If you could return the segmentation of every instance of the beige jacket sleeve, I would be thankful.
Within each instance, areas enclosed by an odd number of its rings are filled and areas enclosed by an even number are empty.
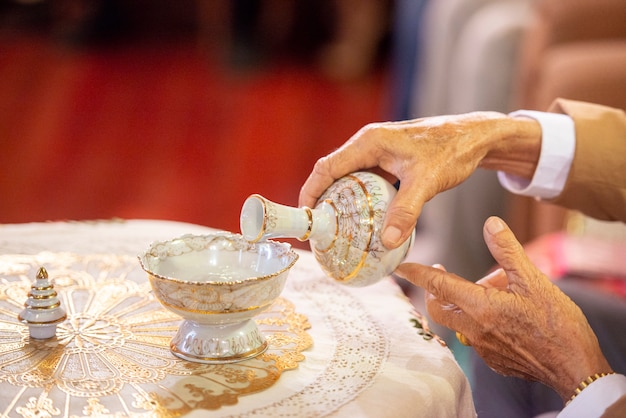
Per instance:
[[[607,409],[601,417],[602,418],[624,418],[625,413],[626,409],[626,395],[624,395],[616,402]]]
[[[573,162],[563,192],[551,202],[570,209],[578,210],[587,215],[602,220],[619,221],[626,222],[626,115],[623,110],[588,103],[558,99],[551,106],[548,111],[567,114],[574,120],[576,135],[576,148]]]

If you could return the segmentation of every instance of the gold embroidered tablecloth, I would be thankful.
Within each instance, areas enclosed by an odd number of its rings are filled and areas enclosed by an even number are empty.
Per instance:
[[[0,417],[81,417],[156,417],[186,414],[191,417],[216,416],[412,416],[475,416],[468,383],[448,349],[421,337],[413,326],[412,307],[391,279],[362,289],[351,289],[325,278],[311,254],[302,250],[280,299],[257,319],[271,346],[262,357],[231,365],[203,365],[180,360],[169,353],[169,341],[181,320],[154,301],[146,278],[135,257],[151,240],[171,238],[186,233],[206,233],[212,230],[199,226],[165,221],[121,221],[117,222],[62,222],[0,226]],[[39,265],[47,268],[69,316],[59,327],[56,340],[30,341],[27,328],[16,320]]]
[[[269,350],[258,358],[234,364],[208,365],[188,362],[173,357],[169,350],[169,343],[180,323],[180,317],[164,309],[152,296],[149,284],[144,278],[132,280],[138,259],[123,255],[84,255],[45,252],[34,255],[0,255],[0,382],[8,383],[0,397],[5,398],[15,413],[25,416],[42,416],[37,411],[54,416],[66,410],[68,416],[127,413],[131,415],[154,413],[164,417],[176,417],[199,408],[214,410],[237,402],[238,397],[266,389],[275,383],[283,370],[295,368],[304,357],[300,352],[310,347],[312,340],[305,330],[309,327],[306,317],[295,312],[293,304],[282,297],[256,319],[269,344]],[[51,277],[55,278],[55,289],[67,314],[67,319],[57,327],[57,338],[42,340],[30,339],[27,327],[16,320],[33,282],[32,277],[41,265],[46,265]]]

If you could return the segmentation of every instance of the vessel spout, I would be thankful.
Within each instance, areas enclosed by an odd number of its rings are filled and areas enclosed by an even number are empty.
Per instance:
[[[313,226],[313,217],[312,210],[308,208],[296,208],[275,203],[257,194],[254,194],[247,198],[242,207],[240,218],[240,227],[243,237],[250,242],[256,242],[271,238],[294,238],[303,241],[309,240]]]

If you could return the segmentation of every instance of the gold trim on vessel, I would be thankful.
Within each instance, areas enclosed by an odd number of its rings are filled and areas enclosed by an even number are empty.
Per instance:
[[[308,223],[307,230],[304,235],[300,238],[297,239],[300,241],[306,241],[309,237],[312,231],[313,223],[313,216],[312,212],[310,208],[305,206],[303,208],[306,212],[308,219]]]

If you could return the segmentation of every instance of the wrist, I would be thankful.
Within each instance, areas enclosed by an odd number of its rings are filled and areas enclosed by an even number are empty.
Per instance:
[[[605,375],[614,374],[613,370],[599,349],[593,354],[585,354],[584,352],[576,353],[571,353],[572,362],[562,362],[557,372],[558,376],[553,387],[559,394],[565,404],[569,402],[587,386],[591,383],[588,382],[589,378],[593,381],[597,380],[596,375]],[[573,361],[573,359],[578,359],[578,361]]]
[[[541,151],[542,133],[541,125],[534,119],[519,117],[505,116],[498,120],[496,134],[489,150],[481,162],[480,167],[487,169],[501,171],[529,180],[533,177]]]
[[[612,371],[606,372],[596,373],[592,375],[587,376],[585,379],[581,380],[576,388],[570,392],[572,394],[564,400],[566,405],[573,401],[581,392],[591,384],[603,377],[614,374],[616,374]]]

